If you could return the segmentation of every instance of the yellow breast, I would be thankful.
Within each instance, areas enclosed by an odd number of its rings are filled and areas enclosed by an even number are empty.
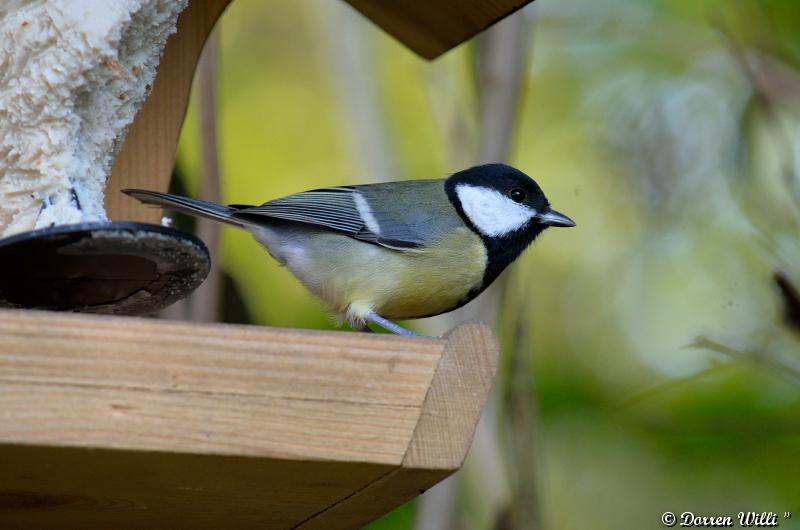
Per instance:
[[[486,250],[480,238],[467,228],[460,228],[440,239],[435,245],[408,252],[399,252],[378,248],[380,256],[365,270],[358,285],[347,294],[351,305],[350,312],[358,313],[360,308],[371,309],[388,319],[406,319],[435,315],[451,310],[463,300],[471,290],[481,285],[487,260]]]
[[[480,237],[466,227],[461,227],[442,235],[434,244],[418,249],[398,251],[356,240],[344,235],[326,231],[305,230],[281,251],[281,261],[303,282],[306,287],[329,304],[334,311],[347,316],[351,322],[359,322],[365,313],[371,310],[388,319],[409,319],[435,315],[451,310],[466,298],[470,291],[481,286],[487,261],[487,253]]]

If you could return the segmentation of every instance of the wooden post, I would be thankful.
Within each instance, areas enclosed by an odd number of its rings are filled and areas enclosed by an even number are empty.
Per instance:
[[[179,17],[177,31],[169,40],[162,57],[152,91],[130,128],[121,152],[115,162],[106,192],[106,207],[110,220],[131,220],[158,223],[162,215],[159,209],[145,208],[137,201],[120,193],[123,188],[142,188],[167,192],[174,165],[177,145],[187,106],[194,72],[205,42],[212,28],[231,0],[190,0],[188,7]]]

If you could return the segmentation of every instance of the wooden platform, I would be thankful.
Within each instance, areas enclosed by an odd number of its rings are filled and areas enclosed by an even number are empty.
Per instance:
[[[134,318],[89,316],[27,311],[0,311],[0,528],[207,528],[312,529],[358,528],[427,489],[461,466],[495,373],[498,350],[493,333],[481,324],[461,325],[443,339],[412,339],[386,335],[292,330],[247,326],[193,324]]]

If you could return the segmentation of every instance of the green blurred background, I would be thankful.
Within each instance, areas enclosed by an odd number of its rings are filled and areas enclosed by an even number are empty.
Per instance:
[[[504,358],[496,387],[466,466],[453,480],[371,525],[373,529],[524,528],[567,529],[659,528],[662,511],[734,515],[740,511],[778,511],[781,528],[800,528],[800,301],[796,300],[800,274],[800,5],[794,0],[752,1],[736,0],[539,0],[491,30],[521,35],[520,99],[514,102],[508,161],[537,179],[556,208],[577,220],[577,229],[547,231],[505,275],[499,287],[475,303],[501,336]],[[477,162],[489,119],[480,109],[494,87],[478,74],[493,66],[479,61],[486,39],[468,42],[431,63],[420,59],[342,2],[327,0],[235,0],[219,23],[218,133],[222,199],[230,203],[253,203],[321,186],[444,176]],[[224,318],[266,325],[335,329],[323,305],[312,297],[246,233],[223,228],[216,260],[227,276],[225,303],[240,309]],[[180,144],[177,174],[190,193],[201,194],[201,146],[197,99],[194,95]],[[421,330],[441,332],[468,312],[433,322],[409,323]]]

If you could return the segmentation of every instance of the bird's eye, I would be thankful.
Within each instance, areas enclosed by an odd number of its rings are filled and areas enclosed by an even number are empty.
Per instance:
[[[509,197],[514,201],[518,203],[522,203],[526,198],[526,194],[524,190],[517,188],[513,188],[509,193]]]

